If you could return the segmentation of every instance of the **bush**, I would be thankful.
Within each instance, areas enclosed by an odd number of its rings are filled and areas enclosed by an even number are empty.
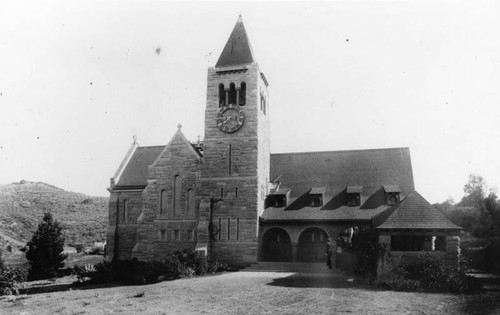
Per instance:
[[[74,273],[77,277],[79,282],[100,283],[118,282],[129,284],[147,284],[154,283],[165,280],[173,280],[185,277],[190,277],[213,273],[225,270],[226,266],[219,263],[213,260],[208,259],[202,254],[197,252],[184,250],[183,252],[176,252],[172,255],[165,258],[146,262],[133,259],[124,261],[106,262],[101,263],[94,266],[74,267]]]
[[[353,235],[352,243],[352,247],[351,251],[357,256],[356,264],[353,269],[354,275],[371,283],[376,279],[378,259],[383,256],[385,251],[382,245],[378,244],[378,232],[373,229],[361,229]]]
[[[395,290],[416,291],[462,293],[471,292],[479,289],[480,285],[476,279],[465,274],[465,269],[458,266],[451,266],[447,265],[433,257],[427,254],[423,254],[414,259],[401,261],[395,266],[390,276],[385,282],[390,288]]]
[[[26,257],[29,263],[30,267],[28,279],[33,280],[42,279],[56,276],[58,270],[64,266],[63,261],[66,259],[67,255],[63,254],[64,246],[64,238],[62,234],[62,227],[59,222],[53,220],[51,213],[45,213],[42,221],[39,225],[31,240],[27,244],[28,249],[26,253]]]
[[[26,281],[28,272],[26,266],[17,266],[19,267],[8,268],[4,268],[0,270],[0,295],[19,294],[19,289],[20,283]]]

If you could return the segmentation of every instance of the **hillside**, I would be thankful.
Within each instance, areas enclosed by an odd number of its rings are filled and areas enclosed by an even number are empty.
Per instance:
[[[108,197],[92,197],[79,193],[69,192],[45,183],[21,181],[21,182],[0,186],[0,248],[4,250],[9,244],[14,248],[25,245],[31,238],[43,216],[43,212],[50,211],[55,219],[63,225],[67,245],[73,245],[77,244],[90,245],[95,241],[104,241],[108,221],[107,212]]]

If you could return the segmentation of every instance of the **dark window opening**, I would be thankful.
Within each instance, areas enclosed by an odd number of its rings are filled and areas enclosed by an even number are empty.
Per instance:
[[[232,83],[231,82],[228,97],[229,97],[228,102],[230,104],[235,105],[236,103],[236,98],[237,94],[236,90],[235,85],[236,84]]]
[[[391,251],[432,251],[437,249],[433,248],[433,241],[434,237],[430,236],[408,236],[391,236]],[[441,243],[438,247],[442,248],[443,244]],[[439,239],[442,241],[442,238]]]
[[[320,195],[312,195],[311,198],[310,206],[313,207],[321,207],[323,204],[323,197]]]
[[[244,106],[246,103],[246,84],[245,82],[241,82],[241,86],[239,94],[239,104],[240,106]]]
[[[128,204],[126,198],[123,202],[123,206],[124,210],[123,215],[123,221],[126,222],[128,221]]]
[[[348,193],[347,196],[347,205],[350,206],[359,206],[360,204],[360,194],[358,193]]]
[[[226,101],[226,96],[224,86],[223,84],[219,84],[219,107],[221,107],[225,105]]]
[[[271,195],[267,197],[266,202],[266,208],[271,207],[279,208],[284,207],[286,207],[286,195]]]
[[[236,223],[236,240],[239,240],[240,234],[239,236],[240,230],[240,220],[241,219],[237,218]]]
[[[227,240],[230,240],[231,233],[230,229],[231,221],[230,223],[230,218],[227,218]]]
[[[387,205],[397,205],[399,202],[399,193],[387,193],[386,200],[387,198]]]
[[[160,197],[160,214],[164,214],[166,213],[167,205],[167,192],[165,190],[161,190]]]
[[[222,186],[220,189],[220,199],[223,199],[224,197],[224,189]]]
[[[221,240],[221,232],[222,220],[220,217],[218,220],[218,232],[217,230],[218,236],[218,240]]]

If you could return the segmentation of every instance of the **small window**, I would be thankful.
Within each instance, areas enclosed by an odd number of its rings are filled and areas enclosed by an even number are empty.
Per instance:
[[[221,240],[221,232],[222,222],[222,218],[219,218],[218,221],[218,240]]]
[[[399,202],[399,193],[387,193],[387,197],[386,195],[387,201],[387,205],[397,205]]]
[[[123,202],[123,209],[124,207],[123,216],[123,221],[126,222],[128,221],[128,201],[125,199]]]
[[[193,230],[187,230],[187,232],[188,240],[190,241],[194,240],[193,233],[194,235]]]
[[[231,222],[230,218],[227,218],[227,240],[230,240],[231,234]]]
[[[348,193],[347,196],[347,205],[350,206],[359,206],[360,204],[360,194],[358,193]]]
[[[323,199],[321,195],[312,195],[310,206],[313,207],[321,207],[323,203]]]
[[[175,241],[179,241],[180,239],[180,235],[179,230],[175,230],[173,231],[174,235],[173,237]]]
[[[166,241],[166,232],[165,230],[161,230],[160,233],[160,240],[164,241],[165,239]]]
[[[160,195],[160,214],[165,214],[167,211],[167,194],[166,190],[161,190]]]
[[[240,220],[238,217],[236,220],[236,240],[239,240],[240,236]]]

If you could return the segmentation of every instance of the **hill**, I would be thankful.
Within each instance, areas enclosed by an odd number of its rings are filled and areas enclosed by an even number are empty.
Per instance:
[[[50,211],[55,219],[59,221],[64,227],[64,233],[66,237],[66,245],[73,246],[77,244],[90,245],[95,241],[104,241],[106,236],[106,230],[108,222],[108,197],[93,197],[78,193],[66,191],[42,182],[34,182],[20,181],[22,182],[0,186],[0,248],[4,251],[8,245],[16,249],[25,245],[31,238],[43,216],[44,212]]]

